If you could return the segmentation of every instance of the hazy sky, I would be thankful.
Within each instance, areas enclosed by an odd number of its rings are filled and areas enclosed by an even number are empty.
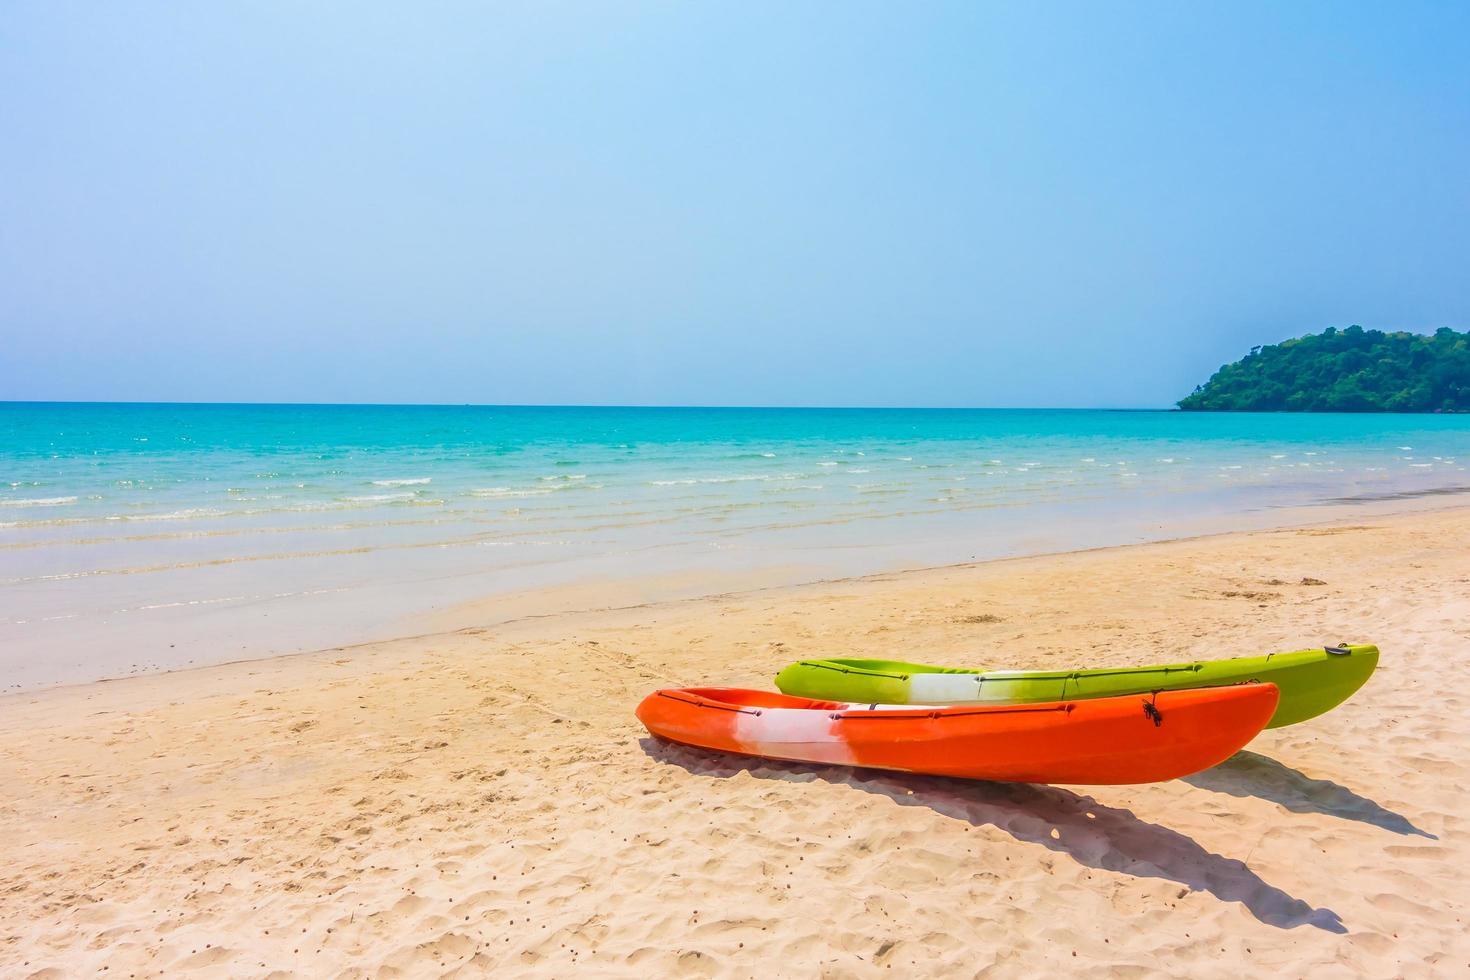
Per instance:
[[[828,405],[1163,406],[1249,347],[1332,325],[1417,329],[1470,326],[1470,3],[709,4],[7,3],[0,6],[0,399],[58,399]]]

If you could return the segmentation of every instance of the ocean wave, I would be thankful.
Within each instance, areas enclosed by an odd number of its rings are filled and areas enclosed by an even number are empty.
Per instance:
[[[522,489],[507,487],[490,487],[470,490],[471,496],[485,498],[507,498],[536,496],[554,493],[556,488],[536,488]]]
[[[210,517],[223,516],[228,512],[212,507],[202,507],[198,508],[187,508],[169,512],[138,514],[108,515],[104,520],[111,521],[131,521],[144,522],[155,521],[184,520],[199,517]]]
[[[353,496],[341,498],[344,502],[357,503],[375,503],[414,500],[417,494],[413,492],[402,492],[400,493],[390,493]]]
[[[148,611],[191,606],[210,605],[244,600],[246,596],[238,595],[233,596],[204,599],[181,600],[169,602],[148,604],[135,607],[139,611]]]
[[[401,478],[372,480],[370,485],[382,487],[389,487],[423,485],[431,483],[431,477],[417,477],[415,478]]]
[[[741,482],[763,482],[786,481],[800,478],[803,474],[795,473],[783,473],[779,474],[744,474],[648,481],[648,485],[655,486],[678,486],[704,484],[719,484]]]
[[[190,508],[171,512],[136,514],[118,514],[95,517],[78,517],[43,520],[12,521],[0,522],[0,528],[50,528],[112,523],[119,522],[145,522],[184,520],[199,517],[213,517],[257,513],[253,511],[242,511],[230,512],[214,508]]]
[[[61,496],[61,497],[16,499],[10,500],[0,500],[0,507],[18,508],[27,507],[39,507],[62,506],[72,504],[78,501],[78,496]]]

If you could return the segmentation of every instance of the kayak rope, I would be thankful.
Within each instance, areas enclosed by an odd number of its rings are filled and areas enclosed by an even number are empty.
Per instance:
[[[1074,680],[1086,677],[1095,678],[1155,673],[1166,674],[1183,672],[1196,673],[1206,666],[1202,661],[1188,664],[1153,667],[1103,668],[1087,668],[1070,671],[1018,671],[1001,674],[973,672],[977,684],[1008,682],[1025,682],[1050,679]],[[850,666],[824,661],[804,661],[798,665],[842,673],[909,681],[912,674]],[[925,672],[925,676],[945,676],[962,675],[970,672],[957,669],[947,669],[943,671]],[[1345,645],[1341,648],[1326,648],[1329,653],[1349,654]]]
[[[739,706],[699,699],[678,696],[674,694],[660,689],[658,695],[669,699],[699,707],[760,716],[762,712],[758,709],[744,708]]]
[[[1202,662],[1185,665],[1108,669],[1083,669],[1065,672],[1053,671],[1018,671],[1000,674],[992,673],[977,673],[974,678],[977,684],[1008,682],[1028,682],[1046,680],[1072,681],[1081,679],[1156,673],[1165,674],[1182,672],[1197,673],[1203,668]]]
[[[1064,691],[1067,683],[1084,679],[1148,674],[1197,673],[1203,669],[1204,663],[1155,667],[1104,669],[1083,669],[1066,672],[1020,671],[1000,674],[988,673],[977,673],[974,678],[977,684],[982,687],[987,683],[1014,682],[1022,683],[1047,680],[1062,680]]]
[[[909,720],[919,716],[937,720],[960,717],[1025,713],[1071,712],[1075,706],[1069,703],[1043,707],[1020,706],[1014,707],[989,707],[970,710],[894,711],[877,714],[870,711],[855,713],[832,712],[829,716],[832,720]]]
[[[1067,675],[1068,679],[1077,679],[1155,673],[1167,674],[1181,672],[1199,672],[1205,664],[1199,662],[1191,664],[1154,667],[1121,668],[1115,669],[1087,669],[1075,671]]]
[[[800,661],[798,665],[803,666],[829,670],[845,674],[856,674],[904,680],[908,680],[908,674],[881,671],[864,668],[847,666],[823,661]]]

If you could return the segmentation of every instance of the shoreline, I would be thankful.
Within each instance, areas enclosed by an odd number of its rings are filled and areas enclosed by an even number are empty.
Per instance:
[[[353,639],[343,643],[283,652],[267,652],[214,662],[63,681],[0,691],[0,704],[46,692],[186,673],[314,657],[432,638],[472,629],[498,629],[528,622],[629,611],[653,607],[821,588],[917,573],[979,568],[1009,562],[1052,559],[1150,546],[1335,525],[1357,519],[1381,520],[1470,510],[1470,503],[1444,503],[1445,495],[1470,494],[1470,488],[1397,495],[1383,499],[1346,500],[1279,509],[1286,522],[1253,523],[1247,514],[1224,515],[1202,522],[1211,528],[1157,538],[995,556],[969,561],[932,564],[907,563],[860,574],[803,578],[798,567],[770,565],[736,571],[670,572],[594,580],[580,580],[547,587],[494,593],[440,610],[431,609],[397,619],[398,632]],[[622,605],[589,604],[592,597],[625,596]],[[1321,510],[1332,515],[1309,521],[1292,520]],[[767,585],[753,584],[773,577],[778,581]],[[691,591],[687,583],[692,577],[697,584]]]
[[[1266,968],[1295,975],[1458,975],[1470,962],[1463,881],[1470,802],[1470,701],[1459,692],[1470,679],[1470,507],[973,563],[468,626],[360,646],[6,695],[0,707],[0,972],[36,978],[94,972],[207,976],[481,972],[742,975],[1032,974],[1041,969],[1089,968],[1213,977]],[[1349,639],[1380,644],[1380,671],[1347,703],[1310,723],[1262,733],[1245,751],[1212,770],[1169,783],[1116,787],[1004,785],[732,758],[658,744],[631,717],[636,702],[654,687],[699,684],[769,687],[778,668],[804,656],[901,654],[937,663],[1019,668],[1166,662],[1293,649]]]

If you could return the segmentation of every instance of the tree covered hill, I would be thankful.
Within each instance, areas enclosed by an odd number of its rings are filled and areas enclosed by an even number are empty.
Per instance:
[[[1340,331],[1331,327],[1321,333],[1288,340],[1280,344],[1253,348],[1245,358],[1220,368],[1208,381],[1178,403],[1179,409],[1201,411],[1470,412],[1470,334],[1442,328],[1432,335],[1372,330],[1352,326]]]

